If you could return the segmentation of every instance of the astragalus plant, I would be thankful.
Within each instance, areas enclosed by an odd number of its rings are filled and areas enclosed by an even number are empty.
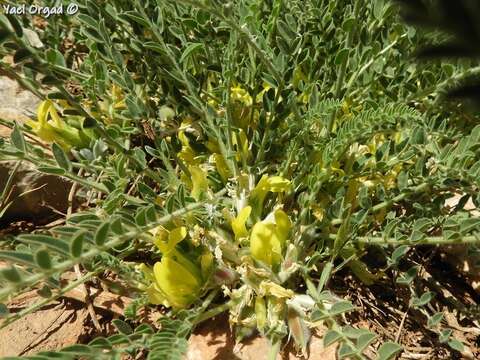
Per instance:
[[[24,291],[38,288],[47,299],[20,313],[4,313],[2,327],[83,282],[103,280],[104,271],[114,272],[135,301],[125,314],[128,322],[114,321],[120,334],[64,349],[54,354],[63,358],[117,358],[123,351],[133,355],[146,351],[150,359],[182,358],[189,332],[199,323],[226,311],[238,341],[257,331],[272,342],[271,360],[289,339],[306,355],[310,335],[317,327],[329,329],[324,334],[325,346],[339,341],[338,356],[365,360],[375,351],[379,359],[389,359],[403,347],[366,329],[353,328],[343,314],[356,310],[352,304],[329,290],[329,280],[338,274],[351,274],[368,287],[398,274],[411,292],[413,306],[425,306],[434,296],[423,287],[413,286],[416,269],[402,270],[397,266],[411,246],[477,243],[479,220],[463,207],[469,198],[478,203],[480,127],[462,120],[458,109],[436,111],[437,86],[471,71],[467,64],[417,63],[410,58],[416,47],[432,39],[401,22],[396,4],[386,1],[255,1],[80,0],[78,14],[52,16],[47,21],[31,16],[0,15],[0,71],[42,98],[37,114],[25,124],[1,123],[14,128],[10,139],[0,142],[0,157],[34,164],[41,172],[58,175],[76,184],[75,195],[81,206],[65,217],[65,222],[46,231],[23,234],[3,243],[0,258],[11,264],[2,271],[0,297],[4,302]],[[136,314],[143,306],[163,311],[160,330],[139,323]],[[373,247],[383,258],[383,266],[372,268],[364,256]],[[79,264],[84,274],[76,281],[64,282],[61,275]],[[444,200],[458,193],[463,197],[452,212],[446,207]],[[444,342],[461,352],[462,344],[442,332]],[[36,1],[52,7],[56,1]]]

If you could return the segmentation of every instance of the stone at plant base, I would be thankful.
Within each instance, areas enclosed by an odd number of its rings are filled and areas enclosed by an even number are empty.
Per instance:
[[[259,336],[247,339],[240,344],[235,344],[233,335],[228,324],[227,316],[220,316],[201,323],[189,339],[189,345],[185,360],[263,360],[267,359],[270,348],[268,340]],[[326,347],[323,346],[323,340],[319,334],[313,334],[309,347],[309,360],[336,360],[336,344]],[[288,345],[276,359],[294,360],[305,359],[301,356],[297,356],[291,347]]]
[[[0,220],[0,225],[5,225],[14,220],[22,220],[45,221],[57,211],[64,213],[68,207],[67,200],[71,184],[58,177],[40,173],[31,165],[26,162],[22,163],[15,176],[13,184],[13,190],[8,201],[15,200]],[[22,123],[35,116],[39,100],[35,95],[22,89],[15,81],[5,77],[0,77],[0,119]],[[0,193],[4,189],[10,172],[14,169],[16,161],[1,161],[0,166]],[[6,137],[10,135],[11,129],[0,124],[0,137]],[[29,193],[20,197],[21,193]]]
[[[13,186],[13,190],[7,203],[12,200],[14,201],[0,220],[0,225],[4,226],[15,220],[31,220],[37,223],[45,223],[56,212],[65,213],[68,207],[68,195],[71,187],[71,183],[59,177],[45,174],[39,172],[30,164],[23,162],[18,169],[14,177]],[[4,161],[0,163],[0,189],[4,189],[8,179],[9,175],[15,167],[17,161]]]
[[[39,101],[37,97],[28,91],[22,89],[15,81],[10,79],[7,77],[0,77],[0,119],[11,121],[23,122],[30,118],[34,117]],[[4,126],[0,125],[0,136],[4,137],[10,135],[10,129]]]

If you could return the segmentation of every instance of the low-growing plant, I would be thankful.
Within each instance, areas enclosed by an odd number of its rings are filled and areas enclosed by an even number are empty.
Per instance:
[[[396,341],[379,341],[372,331],[351,327],[342,315],[356,308],[329,290],[329,280],[344,267],[366,286],[383,281],[395,271],[399,281],[411,290],[411,307],[422,308],[434,295],[411,286],[417,271],[398,268],[400,260],[416,245],[478,244],[479,219],[464,207],[469,198],[478,205],[480,127],[472,122],[455,123],[464,113],[434,108],[438,85],[472,74],[468,64],[439,62],[416,64],[409,56],[429,39],[425,33],[402,23],[396,4],[385,1],[197,1],[79,0],[79,13],[74,16],[61,15],[46,21],[33,16],[0,15],[0,71],[42,99],[36,116],[24,124],[1,123],[13,128],[11,139],[0,142],[0,158],[32,163],[40,172],[61,176],[76,184],[76,196],[83,205],[64,218],[64,223],[43,231],[19,235],[2,247],[0,258],[11,264],[2,271],[0,298],[3,302],[24,291],[40,287],[46,299],[18,313],[9,314],[5,305],[1,307],[4,326],[94,277],[102,281],[103,271],[114,271],[135,300],[125,316],[133,325],[140,307],[162,308],[165,312],[158,331],[144,324],[134,329],[121,319],[114,323],[120,334],[54,352],[62,358],[117,358],[122,353],[148,353],[148,359],[182,359],[187,337],[197,324],[226,311],[238,341],[257,331],[272,342],[270,358],[274,359],[288,337],[305,356],[312,329],[325,325],[324,346],[339,342],[338,357],[367,359],[366,350],[374,343],[378,359],[391,359],[403,349]],[[373,247],[383,254],[385,265],[374,269],[363,256]],[[85,273],[75,281],[64,282],[62,274],[79,265]],[[441,341],[462,352],[462,343],[441,332]],[[463,197],[452,211],[444,201],[457,193]],[[432,326],[439,324],[442,316],[424,311]],[[45,6],[68,2],[38,1]]]

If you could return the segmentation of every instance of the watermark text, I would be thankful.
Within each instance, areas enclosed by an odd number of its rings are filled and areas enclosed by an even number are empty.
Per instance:
[[[7,5],[3,5],[3,10],[4,14],[9,15],[35,15],[42,16],[46,18],[55,15],[73,15],[77,13],[80,7],[75,3],[71,3],[67,5],[60,4],[62,5],[51,7],[46,6],[30,5],[25,5],[25,4],[17,6]]]

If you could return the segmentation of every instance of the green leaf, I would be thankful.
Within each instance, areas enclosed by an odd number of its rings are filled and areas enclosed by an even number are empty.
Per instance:
[[[412,266],[410,269],[399,277],[397,278],[396,282],[399,284],[406,285],[410,284],[417,275],[418,271],[418,266]]]
[[[77,232],[77,233],[73,238],[70,245],[70,252],[73,257],[79,257],[82,253],[84,239],[85,231],[81,230]]]
[[[67,67],[66,64],[65,60],[62,54],[58,50],[54,49],[49,49],[46,55],[47,61],[54,65],[57,65],[62,67],[65,68]]]
[[[354,310],[355,308],[350,301],[341,301],[334,304],[333,305],[329,311],[330,316],[334,316],[347,312]]]
[[[341,338],[341,334],[334,330],[328,330],[323,339],[324,346],[326,347],[334,343],[340,339]]]
[[[112,345],[118,345],[125,344],[129,343],[130,340],[129,340],[128,336],[127,336],[123,334],[115,334],[117,335],[110,336],[108,339]]]
[[[335,65],[339,65],[343,64],[347,60],[349,52],[349,49],[343,48],[345,49],[342,49],[338,52],[337,53],[334,61]]]
[[[391,359],[397,354],[401,351],[403,350],[402,346],[394,342],[384,342],[386,343],[382,344],[378,350],[377,355],[377,360],[387,360]]]
[[[97,337],[91,341],[88,345],[95,348],[103,349],[108,350],[112,349],[112,344],[109,340],[104,337]]]
[[[372,205],[372,202],[370,198],[370,194],[368,189],[366,186],[362,186],[358,194],[359,205],[364,209],[370,209]]]
[[[189,45],[188,45],[186,49],[184,51],[182,55],[179,60],[180,63],[182,63],[190,56],[195,52],[198,50],[203,48],[205,44],[201,43],[193,43]]]
[[[367,334],[362,334],[358,339],[356,344],[359,351],[361,351],[365,350],[368,345],[371,344],[376,337],[377,336],[373,333],[365,333]]]
[[[68,100],[68,97],[62,92],[58,91],[54,91],[47,94],[47,98],[53,100]]]
[[[382,18],[384,6],[384,0],[375,0],[373,4],[373,13],[376,19],[380,20]]]
[[[22,280],[22,278],[15,266],[13,266],[9,268],[5,268],[0,270],[0,274],[8,281],[14,283],[20,283]]]
[[[441,331],[439,335],[439,342],[441,343],[445,343],[449,340],[452,333],[453,332],[452,329],[445,329]]]
[[[451,338],[448,342],[449,347],[457,351],[462,352],[464,351],[464,344],[458,340],[453,338]]]
[[[135,221],[136,225],[142,227],[147,225],[146,212],[146,210],[145,209],[141,209],[136,215],[135,217]]]
[[[92,353],[92,349],[89,346],[81,344],[74,344],[76,345],[71,345],[66,347],[62,349],[62,352],[65,352],[77,355],[88,355]]]
[[[19,236],[18,235],[18,239],[23,242],[43,245],[61,254],[69,254],[69,244],[64,241],[45,234],[23,234]]]
[[[44,285],[43,287],[38,290],[37,289],[37,294],[42,297],[45,298],[50,298],[52,295],[52,293],[50,289],[47,285]]]
[[[101,36],[98,31],[97,31],[93,28],[83,28],[82,31],[88,38],[90,38],[96,42],[100,44],[104,44],[104,40]]]
[[[12,26],[15,31],[16,34],[20,39],[23,35],[23,29],[17,17],[17,15],[11,14],[7,14],[4,16],[6,16]]]
[[[98,27],[98,21],[97,21],[88,15],[84,14],[80,14],[76,16],[76,18],[89,27],[95,29]]]
[[[34,259],[32,254],[18,251],[12,251],[2,250],[4,251],[0,251],[0,259],[1,259],[18,262],[26,265],[29,266],[35,265]]]
[[[119,216],[112,221],[110,228],[114,234],[120,235],[124,233],[124,228],[122,222],[122,220]]]
[[[54,143],[52,145],[52,151],[56,161],[60,167],[69,172],[73,171],[72,170],[72,164],[64,151],[58,144]]]
[[[19,128],[18,123],[17,125],[16,121],[12,132],[10,137],[11,141],[12,144],[19,150],[24,153],[26,152],[26,145],[24,137],[22,133]]]
[[[145,217],[148,222],[153,222],[157,221],[157,215],[154,204],[145,209]]]
[[[141,197],[145,199],[155,199],[157,195],[151,187],[141,182],[137,185],[139,193],[143,196]]]
[[[394,250],[391,257],[391,264],[394,265],[398,264],[398,263],[403,256],[407,254],[410,249],[411,248],[407,245],[401,245]]]
[[[104,245],[105,241],[106,241],[109,230],[110,224],[109,222],[104,222],[97,230],[94,237],[96,246],[97,245],[100,246]]]
[[[35,260],[38,266],[41,268],[46,270],[51,269],[52,265],[51,259],[46,249],[39,249],[35,254]]]
[[[41,166],[36,169],[39,171],[47,174],[60,175],[65,175],[65,171],[63,168],[59,168],[47,166]]]
[[[424,292],[426,293],[422,294],[420,298],[414,298],[412,301],[412,305],[415,307],[420,307],[425,305],[431,301],[434,298],[435,294],[436,293],[430,292]]]
[[[133,333],[133,330],[131,326],[127,323],[123,321],[118,319],[114,319],[112,322],[113,324],[121,334],[129,335]]]
[[[356,18],[352,17],[347,19],[343,22],[343,23],[342,27],[344,31],[348,33],[349,32],[353,29],[357,21]]]
[[[290,28],[283,20],[279,20],[277,23],[277,29],[279,33],[283,38],[285,41],[290,42],[295,38],[296,34]]]
[[[408,185],[408,173],[404,171],[401,171],[397,178],[397,182],[399,190],[401,190],[405,189]]]
[[[120,15],[120,17],[130,19],[139,24],[144,26],[148,28],[150,28],[150,22],[145,19],[140,13],[133,11],[128,11]]]
[[[341,359],[345,358],[345,357],[353,355],[355,352],[355,350],[349,345],[345,343],[341,343],[340,347],[338,351],[338,358]]]
[[[441,322],[444,316],[442,312],[439,312],[428,318],[427,326],[431,328],[434,327]]]
[[[317,290],[319,292],[321,292],[329,279],[330,279],[331,273],[333,269],[334,266],[332,262],[327,262],[322,270]]]
[[[371,334],[367,329],[359,328],[355,328],[349,325],[347,325],[342,328],[342,334],[347,337],[353,339],[359,339],[362,335]]]

